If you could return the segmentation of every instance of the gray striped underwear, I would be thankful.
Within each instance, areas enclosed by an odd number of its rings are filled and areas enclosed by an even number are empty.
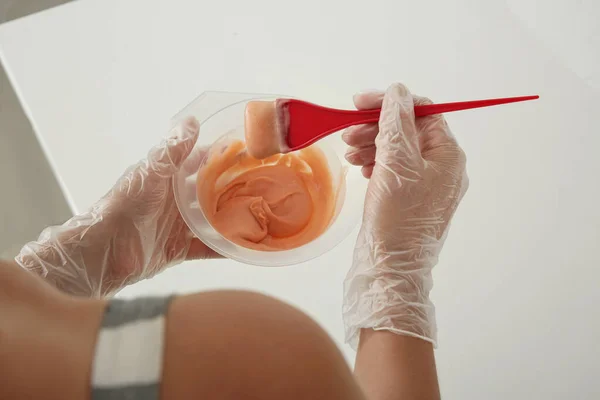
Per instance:
[[[173,297],[162,297],[142,298],[131,300],[112,299],[106,308],[96,345],[91,378],[91,400],[159,400],[162,372],[165,322],[168,306]]]

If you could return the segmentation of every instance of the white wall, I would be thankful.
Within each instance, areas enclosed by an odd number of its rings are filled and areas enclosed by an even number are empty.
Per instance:
[[[386,86],[397,79],[438,102],[540,93],[538,102],[448,115],[448,120],[468,156],[471,186],[457,214],[435,275],[434,300],[437,306],[439,330],[438,364],[444,399],[551,399],[600,397],[598,335],[600,211],[598,207],[599,138],[596,115],[600,102],[596,84],[600,63],[595,52],[572,60],[570,44],[596,40],[593,29],[579,29],[578,20],[569,18],[569,7],[529,1],[519,9],[519,3],[463,0],[431,2],[376,0],[366,3],[309,0],[291,3],[266,0],[230,2],[119,0],[83,0],[0,28],[0,53],[74,209],[82,210],[104,193],[125,167],[141,156],[163,133],[170,117],[197,94],[208,89],[285,93],[332,105],[349,106],[353,90]],[[122,296],[176,292],[183,293],[223,287],[249,288],[269,293],[297,305],[318,320],[342,345],[341,284],[351,260],[354,236],[317,261],[291,268],[262,269],[225,261],[198,262],[182,265],[123,291]],[[598,15],[597,4],[578,2],[572,15]],[[549,25],[566,35],[547,35]],[[342,347],[350,360],[353,352]]]

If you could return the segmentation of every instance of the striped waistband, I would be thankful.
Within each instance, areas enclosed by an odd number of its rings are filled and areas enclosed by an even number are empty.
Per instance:
[[[169,304],[173,297],[163,297],[142,298],[131,300],[112,299],[107,305],[96,345],[91,378],[92,400],[159,400],[159,388],[162,372],[165,320]]]

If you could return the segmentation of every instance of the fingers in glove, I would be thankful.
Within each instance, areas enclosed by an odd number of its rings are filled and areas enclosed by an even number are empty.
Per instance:
[[[378,150],[376,158],[378,164],[387,165],[393,169],[404,169],[407,165],[401,165],[408,162],[412,165],[416,161],[422,161],[419,143],[419,134],[415,122],[413,97],[409,91],[404,85],[398,83],[390,86],[386,92],[383,103],[379,125],[379,133],[375,141]]]
[[[131,199],[146,195],[146,189],[148,182],[153,193],[152,197],[145,198],[146,206],[153,206],[153,201],[158,202],[162,201],[165,191],[169,189],[162,178],[170,178],[179,168],[191,151],[197,139],[199,131],[199,123],[193,118],[188,118],[171,131],[171,136],[160,144],[151,149],[147,158],[128,168],[113,189],[112,193],[122,194]]]
[[[356,165],[363,166],[361,172],[366,178],[370,177],[372,173],[376,150],[374,143],[379,131],[379,127],[377,123],[354,126],[347,129],[341,137],[350,147],[346,153],[346,158],[351,164]],[[354,95],[353,100],[355,107],[360,110],[365,109],[373,109],[381,107],[385,93],[381,91],[365,91]]]
[[[371,165],[366,165],[361,168],[361,172],[364,177],[368,179],[370,179],[372,175],[374,167],[374,164],[369,164]]]
[[[191,243],[186,256],[186,260],[210,259],[223,258],[223,256],[213,250],[197,238],[193,238]]]
[[[369,124],[353,126],[346,129],[342,136],[343,141],[350,146],[358,148],[361,147],[374,146],[374,142],[377,135],[379,131],[379,126],[375,123]]]
[[[376,148],[374,144],[373,145],[366,147],[359,148],[351,147],[348,149],[345,155],[346,160],[352,165],[361,166],[374,164],[375,160],[376,152]]]
[[[376,122],[372,124],[369,124],[353,126],[347,129],[342,136],[343,140],[349,145],[355,147],[363,147],[372,145],[379,129]],[[354,95],[353,100],[355,107],[359,110],[380,108],[383,102],[384,92],[378,91],[365,91]]]
[[[199,123],[195,118],[191,117],[185,120],[171,131],[171,136],[162,143],[150,150],[147,160],[149,169],[161,176],[168,177],[174,174],[189,155],[193,148],[199,133]]]
[[[383,101],[385,93],[382,91],[371,90],[358,93],[353,96],[353,100],[355,107],[359,110],[372,109],[381,108]]]
[[[428,146],[433,145],[437,142],[447,141],[449,130],[442,115],[439,114],[416,119],[417,132],[423,132],[419,142],[422,150]],[[347,129],[342,136],[343,140],[350,146],[355,147],[364,147],[372,145],[379,131],[378,124],[365,124],[351,127]],[[353,99],[357,109],[366,109],[381,108],[383,99],[385,93],[380,91],[367,91],[355,94]],[[423,105],[434,104],[429,98],[413,95],[414,105]]]
[[[206,157],[210,149],[211,148],[207,146],[201,147],[196,146],[192,151],[188,157],[185,164],[185,168],[188,173],[196,173],[201,166],[206,162]]]
[[[435,160],[437,154],[439,149],[448,145],[457,146],[456,140],[452,134],[442,114],[428,116],[416,118],[416,124],[417,128],[420,133],[419,141],[420,145],[421,153],[424,159],[430,161]],[[431,100],[425,97],[413,96],[415,105],[423,105],[434,104]]]

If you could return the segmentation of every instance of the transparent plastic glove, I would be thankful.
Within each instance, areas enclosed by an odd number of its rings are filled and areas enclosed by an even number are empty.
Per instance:
[[[432,286],[432,268],[436,263],[446,235],[449,223],[469,184],[465,170],[465,156],[441,115],[420,118],[415,121],[413,104],[430,104],[431,100],[412,96],[404,85],[394,84],[384,93],[368,93],[355,96],[355,105],[360,109],[382,107],[379,125],[373,124],[353,127],[344,132],[343,139],[351,146],[346,156],[350,163],[363,166],[363,174],[370,179],[366,196],[363,221],[354,252],[353,264],[345,280],[343,313],[346,329],[346,341],[356,350],[360,328],[373,328],[421,338],[436,344],[436,329],[434,307],[428,297]]]
[[[37,241],[26,244],[15,259],[22,267],[43,277],[50,283],[67,293],[86,296],[99,296],[108,294],[126,285],[152,276],[169,266],[187,259],[217,257],[215,253],[194,237],[182,218],[175,202],[172,186],[172,177],[190,153],[198,137],[199,125],[195,119],[188,119],[171,132],[171,137],[149,151],[147,159],[129,168],[109,192],[85,213],[72,218],[62,225],[46,228],[41,234]],[[190,156],[200,164],[203,155],[199,152]]]

